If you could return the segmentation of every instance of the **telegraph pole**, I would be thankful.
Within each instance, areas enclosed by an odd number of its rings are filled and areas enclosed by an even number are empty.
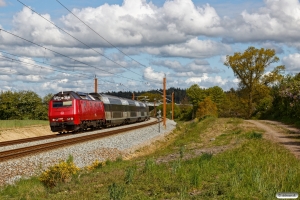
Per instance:
[[[97,92],[98,85],[96,76],[95,74],[94,85],[94,90],[96,94]]]
[[[133,91],[132,96],[133,94],[132,99],[133,100],[135,100],[135,96]]]
[[[174,92],[172,92],[172,120],[174,120]]]
[[[166,127],[166,74],[163,79],[163,125],[165,129]]]
[[[156,115],[156,98],[154,98],[154,118]]]

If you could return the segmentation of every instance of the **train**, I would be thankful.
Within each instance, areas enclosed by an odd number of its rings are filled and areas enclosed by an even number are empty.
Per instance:
[[[61,91],[54,95],[49,102],[48,118],[52,132],[57,132],[62,133],[71,132],[75,133],[80,131],[84,131],[90,129],[97,129],[110,126],[114,126],[149,120],[150,119],[149,108],[145,103],[129,99],[98,93],[90,93],[71,91]]]

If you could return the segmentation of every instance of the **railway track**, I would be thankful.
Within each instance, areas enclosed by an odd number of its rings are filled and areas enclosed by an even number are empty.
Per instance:
[[[58,141],[43,144],[30,146],[11,150],[4,151],[0,152],[0,162],[16,158],[24,157],[25,156],[34,154],[59,148],[66,146],[74,145],[75,144],[85,142],[110,136],[128,131],[131,131],[137,129],[146,127],[158,123],[155,121],[153,122],[152,122],[135,126],[126,127],[121,129],[110,130],[105,132],[98,133],[90,135],[85,135]],[[41,140],[42,139],[57,138],[57,135],[50,135],[53,137],[46,138],[46,136],[33,138],[30,139],[36,139],[31,141]],[[20,143],[26,142],[29,142],[30,140],[23,139],[21,140],[16,141]],[[12,141],[10,141],[14,144],[17,144]]]
[[[38,141],[42,140],[55,138],[64,136],[69,135],[71,134],[66,134],[62,135],[58,134],[54,134],[52,135],[48,135],[36,137],[27,138],[15,140],[6,141],[2,142],[0,142],[0,147],[19,144],[30,142]]]

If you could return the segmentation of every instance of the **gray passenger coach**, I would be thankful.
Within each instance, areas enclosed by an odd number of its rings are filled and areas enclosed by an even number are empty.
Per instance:
[[[132,100],[103,94],[95,93],[90,93],[91,96],[97,100],[101,100],[103,102],[105,111],[106,124],[109,125],[113,125],[126,124],[140,121],[144,121],[149,119],[149,108],[146,104],[139,101]]]

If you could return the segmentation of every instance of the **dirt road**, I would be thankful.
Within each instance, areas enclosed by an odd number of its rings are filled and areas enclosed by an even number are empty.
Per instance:
[[[259,128],[265,130],[264,138],[265,136],[265,138],[270,140],[281,144],[291,151],[299,160],[300,158],[300,130],[291,126],[283,124],[279,122],[274,121],[262,120],[246,120],[251,123],[252,123],[258,127]]]

